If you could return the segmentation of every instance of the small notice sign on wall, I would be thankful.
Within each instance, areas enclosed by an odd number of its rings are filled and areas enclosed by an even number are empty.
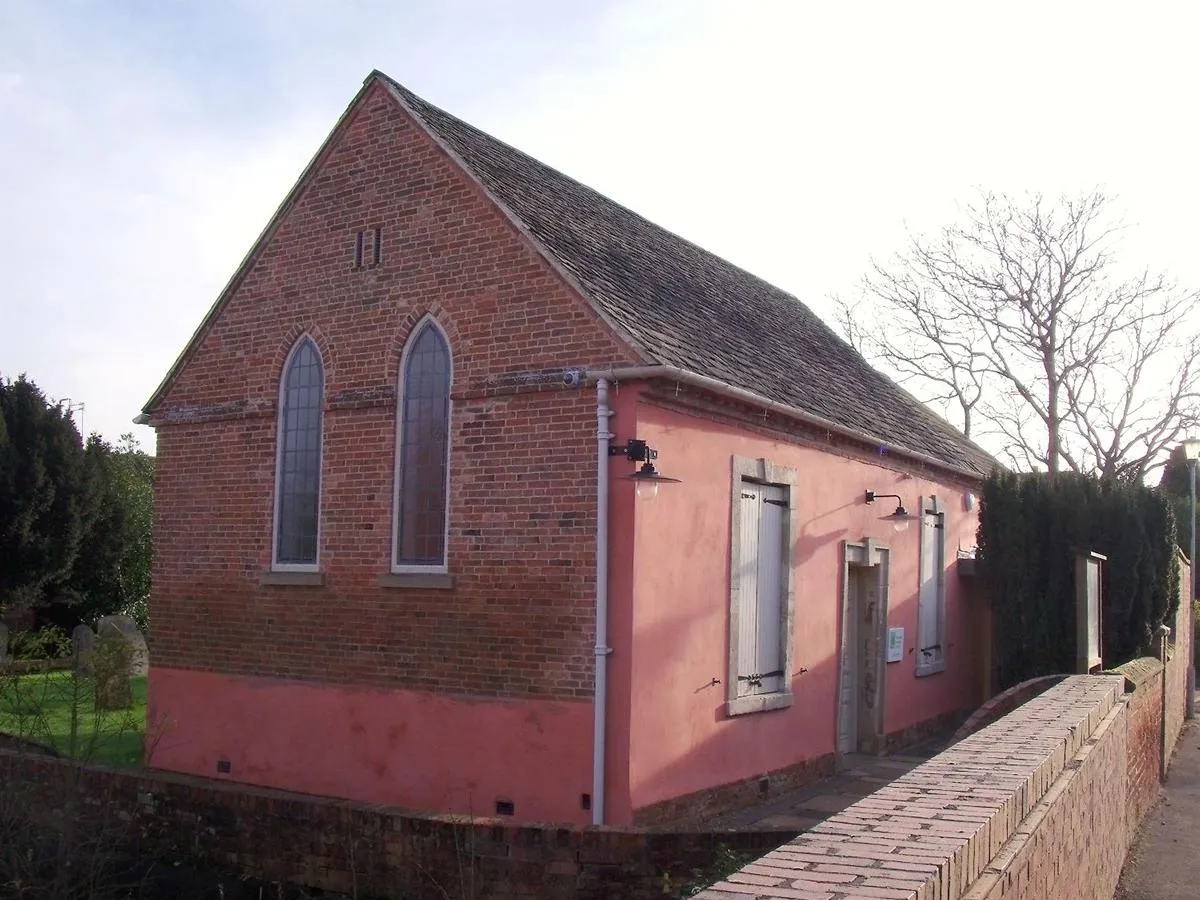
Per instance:
[[[886,659],[887,663],[894,663],[903,661],[904,637],[904,627],[893,627],[888,629],[887,634],[887,644]]]

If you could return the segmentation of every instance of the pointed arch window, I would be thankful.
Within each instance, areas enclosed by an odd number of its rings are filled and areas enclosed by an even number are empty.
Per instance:
[[[322,435],[323,369],[319,352],[311,338],[305,336],[295,345],[285,364],[281,381],[277,454],[274,553],[274,568],[285,570],[316,570],[318,560]]]
[[[414,330],[403,356],[400,380],[396,471],[394,572],[447,572],[446,541],[448,517],[448,474],[450,399],[452,375],[451,355],[446,338],[433,320],[428,318]]]

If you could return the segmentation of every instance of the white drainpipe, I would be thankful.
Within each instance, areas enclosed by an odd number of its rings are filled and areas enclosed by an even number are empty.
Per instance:
[[[605,823],[605,789],[607,694],[607,656],[613,652],[608,645],[608,532],[609,510],[609,448],[612,435],[609,431],[609,420],[612,414],[608,404],[609,380],[601,376],[596,382],[597,392],[597,502],[595,636],[593,782],[592,791],[592,823],[598,826]]]

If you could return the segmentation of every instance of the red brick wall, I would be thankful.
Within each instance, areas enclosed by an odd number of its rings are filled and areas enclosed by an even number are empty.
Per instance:
[[[1184,723],[1188,670],[1193,664],[1191,654],[1193,625],[1192,604],[1187,601],[1191,593],[1190,568],[1186,560],[1180,557],[1180,585],[1179,589],[1180,603],[1173,623],[1166,677],[1167,685],[1167,713],[1166,717],[1167,745],[1167,758],[1168,764]]]
[[[821,896],[829,900],[861,900],[868,897],[991,900],[1002,897],[1052,898],[1112,896],[1125,847],[1124,810],[1125,727],[1121,677],[1072,676],[992,725],[976,733],[699,895],[706,900],[732,900],[754,884],[763,896]],[[1087,822],[1094,822],[1098,834],[1091,834]],[[1066,859],[1068,851],[1082,858]]]
[[[1120,708],[1116,709],[1095,729],[1088,744],[1072,759],[1072,766],[1062,773],[1031,815],[1022,824],[1021,830],[992,864],[999,872],[987,872],[977,885],[962,895],[965,900],[1048,900],[1052,898],[1110,898],[1115,891],[1128,846],[1125,828],[1125,809],[1113,789],[1122,784],[1126,762],[1126,735]]]
[[[1163,667],[1152,658],[1134,661],[1118,670],[1126,674],[1129,706],[1126,719],[1127,739],[1126,782],[1126,839],[1132,841],[1145,814],[1158,797],[1162,755],[1162,707]]]
[[[213,874],[229,873],[227,884],[236,885],[239,875],[358,896],[403,897],[409,900],[443,900],[447,897],[499,900],[536,897],[542,900],[654,900],[672,895],[712,864],[721,847],[740,853],[762,853],[792,836],[794,831],[680,831],[627,828],[569,828],[540,825],[516,826],[504,820],[407,814],[396,810],[150,771],[114,771],[0,749],[0,782],[5,785],[4,798],[21,801],[0,806],[0,818],[18,812],[60,824],[63,813],[97,831],[103,827],[106,849],[133,852],[141,860],[189,865]],[[297,896],[294,891],[280,890],[278,896]]]
[[[632,362],[634,357],[384,90],[376,86],[349,116],[314,173],[152,413],[159,430],[153,592],[155,666],[413,687],[490,696],[590,697],[594,564],[595,399],[587,392],[529,386],[519,373]],[[396,388],[401,351],[414,323],[431,311],[449,334],[454,366],[449,557],[452,591],[381,588],[391,557]],[[304,331],[313,336],[322,351],[326,381],[320,558],[324,587],[259,586],[259,575],[270,567],[278,385],[285,355]],[[383,227],[382,265],[353,270],[355,231],[376,226]]]
[[[1036,900],[1112,897],[1134,832],[1159,792],[1158,770],[1162,733],[1162,667],[1153,660],[1138,660],[1123,668],[1123,676],[1071,676],[998,721],[951,746],[946,751],[698,896],[707,900],[733,900],[751,889],[774,897],[776,889],[835,900],[858,900],[866,897],[913,898],[938,896],[947,900]],[[1182,710],[1168,710],[1168,719]]]

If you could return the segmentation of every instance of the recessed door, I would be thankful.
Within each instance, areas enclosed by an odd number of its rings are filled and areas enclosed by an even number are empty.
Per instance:
[[[859,621],[857,595],[859,580],[858,574],[863,567],[851,565],[846,568],[845,604],[844,609],[841,669],[839,683],[838,752],[851,753],[856,751],[859,728],[858,719],[858,702],[860,663],[858,658],[859,636]]]
[[[886,615],[886,602],[881,592],[886,567],[861,565],[851,561],[848,554],[845,573],[840,670],[837,719],[837,748],[839,753],[878,752],[882,744],[883,666],[883,625]]]

